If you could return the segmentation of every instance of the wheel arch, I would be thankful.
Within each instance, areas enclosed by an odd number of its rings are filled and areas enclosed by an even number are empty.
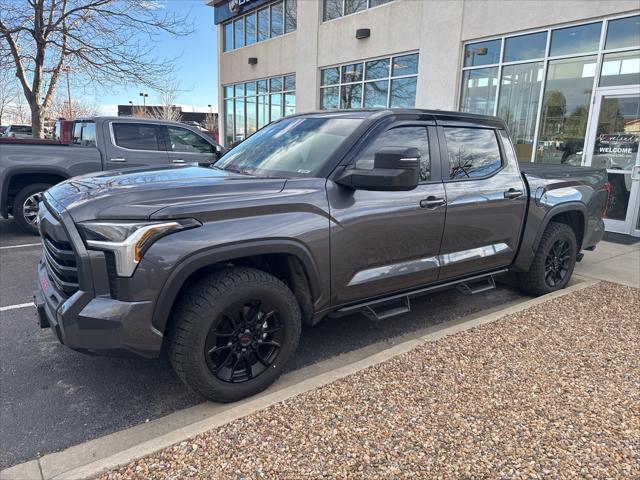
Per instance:
[[[311,254],[304,246],[294,241],[259,241],[212,248],[188,257],[175,266],[161,290],[156,303],[152,320],[152,326],[161,332],[166,332],[173,306],[180,293],[194,281],[213,270],[233,266],[248,266],[265,271],[282,280],[293,292],[299,302],[304,322],[313,322],[314,302],[320,294],[321,284],[319,271]]]
[[[538,248],[543,234],[550,222],[563,223],[567,225],[573,230],[576,237],[577,252],[580,252],[585,232],[587,228],[587,211],[584,204],[576,202],[567,204],[559,205],[551,209],[545,216],[537,233],[533,246],[534,251]]]
[[[9,171],[4,177],[0,190],[0,213],[5,219],[9,213],[9,207],[13,199],[20,189],[31,184],[40,183],[48,183],[55,184],[65,180],[70,177],[65,170],[56,168],[44,168],[36,167],[34,168],[20,168]],[[23,178],[26,181],[22,182]]]

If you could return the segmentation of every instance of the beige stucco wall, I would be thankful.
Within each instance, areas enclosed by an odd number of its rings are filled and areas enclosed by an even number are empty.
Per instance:
[[[219,53],[219,85],[296,72],[297,80],[297,112],[317,110],[319,95],[319,71],[321,67],[410,51],[419,51],[420,55],[416,106],[421,108],[456,109],[459,88],[462,43],[470,40],[624,13],[638,10],[638,0],[562,0],[558,1],[530,0],[501,1],[497,0],[400,0],[353,15],[322,23],[322,0],[298,0],[298,27],[296,32],[231,52]],[[354,37],[357,28],[371,28],[371,37],[360,41]],[[258,57],[258,65],[248,65],[248,57]],[[219,31],[219,45],[222,45],[221,25]],[[220,93],[220,111],[222,112],[222,93]]]

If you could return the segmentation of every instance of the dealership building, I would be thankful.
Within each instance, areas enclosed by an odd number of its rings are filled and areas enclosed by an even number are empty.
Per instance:
[[[508,123],[519,161],[606,166],[613,195],[607,211],[607,230],[640,236],[640,161],[638,150],[640,135],[640,13],[637,0],[581,1],[399,0],[212,0],[218,39],[219,104],[221,140],[227,145],[245,138],[264,125],[284,115],[321,109],[407,107],[465,111],[500,116]]]

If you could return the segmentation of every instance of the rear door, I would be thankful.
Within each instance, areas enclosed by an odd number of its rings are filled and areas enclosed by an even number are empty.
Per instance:
[[[165,166],[169,164],[169,156],[166,150],[162,127],[151,123],[124,122],[114,121],[105,124],[105,128],[108,129],[106,139],[106,169],[116,169],[136,167],[146,167]]]
[[[366,145],[354,160],[357,168],[372,168],[375,152],[385,147],[415,147],[421,151],[421,181],[417,188],[411,191],[381,191],[351,190],[328,180],[327,186],[331,217],[331,252],[332,294],[334,303],[341,304],[389,294],[434,282],[438,279],[439,265],[438,258],[445,217],[445,194],[440,175],[440,164],[438,160],[438,142],[434,122],[397,122],[382,127],[365,141]]]
[[[503,132],[490,128],[454,124],[437,127],[442,151],[442,169],[447,201],[446,221],[440,255],[441,268],[440,281],[506,266],[512,262],[517,249],[526,207],[526,189],[511,147],[504,149],[500,137]]]
[[[215,162],[217,158],[215,145],[198,134],[186,128],[168,125],[163,126],[170,164],[186,164],[207,166]]]

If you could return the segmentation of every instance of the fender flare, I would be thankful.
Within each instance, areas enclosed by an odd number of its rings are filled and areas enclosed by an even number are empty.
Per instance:
[[[321,288],[321,277],[315,261],[309,250],[297,241],[282,239],[276,240],[265,240],[251,241],[213,247],[189,256],[184,259],[174,267],[164,284],[157,298],[152,320],[152,326],[164,334],[172,308],[179,291],[190,276],[198,270],[205,267],[239,258],[267,254],[288,254],[297,258],[303,266],[308,279],[313,299],[318,298]]]
[[[0,215],[6,219],[8,215],[8,204],[9,186],[13,178],[18,175],[25,174],[34,174],[53,175],[68,179],[69,175],[67,171],[61,168],[51,167],[41,167],[35,166],[31,167],[27,166],[21,166],[7,171],[0,186]]]
[[[583,217],[583,233],[587,233],[587,226],[588,218],[586,206],[580,202],[568,202],[551,208],[545,215],[538,230],[532,247],[534,252],[537,250],[543,234],[552,218],[561,213],[579,211]]]

